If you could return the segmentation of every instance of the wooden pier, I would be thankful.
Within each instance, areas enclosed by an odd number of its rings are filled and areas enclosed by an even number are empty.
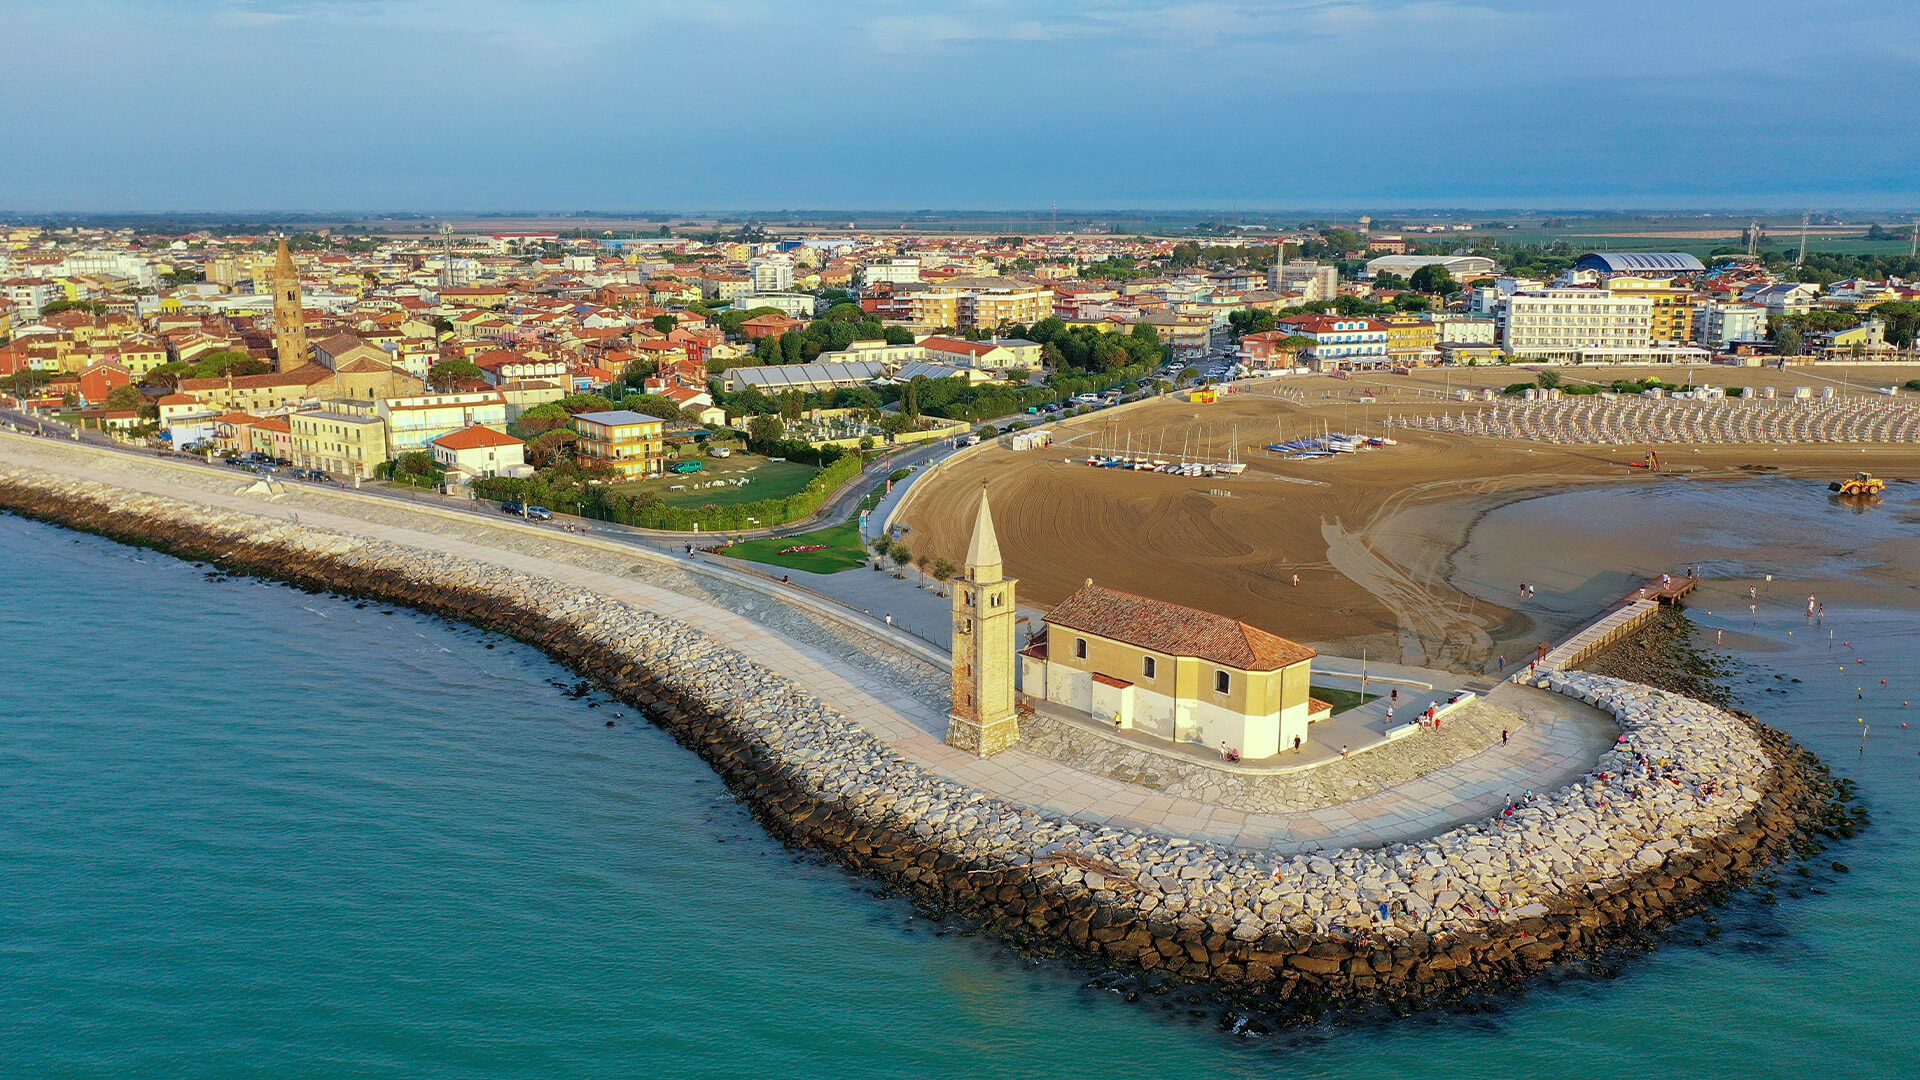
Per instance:
[[[1569,670],[1639,629],[1653,618],[1662,606],[1676,604],[1698,586],[1698,576],[1670,577],[1665,579],[1657,578],[1626,596],[1599,618],[1578,631],[1562,643],[1549,649],[1535,662],[1517,672],[1514,679],[1523,679],[1535,668],[1547,670]]]

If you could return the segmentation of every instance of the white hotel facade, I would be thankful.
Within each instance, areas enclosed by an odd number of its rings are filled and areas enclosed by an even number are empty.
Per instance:
[[[1501,346],[1510,356],[1565,361],[1624,359],[1642,354],[1664,359],[1677,350],[1652,348],[1653,298],[1646,296],[1627,296],[1590,288],[1549,288],[1514,293],[1506,298],[1499,314]]]

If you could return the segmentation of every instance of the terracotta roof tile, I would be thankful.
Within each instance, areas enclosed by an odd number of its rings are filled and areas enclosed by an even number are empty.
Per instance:
[[[1055,607],[1044,617],[1047,624],[1079,630],[1163,654],[1193,656],[1226,666],[1247,670],[1274,670],[1317,656],[1313,649],[1221,615],[1089,584]]]

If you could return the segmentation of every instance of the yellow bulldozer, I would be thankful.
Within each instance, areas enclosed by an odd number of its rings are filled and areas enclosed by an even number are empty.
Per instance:
[[[1885,481],[1865,472],[1858,472],[1853,479],[1829,483],[1829,490],[1843,497],[1874,497],[1880,495],[1885,486]]]

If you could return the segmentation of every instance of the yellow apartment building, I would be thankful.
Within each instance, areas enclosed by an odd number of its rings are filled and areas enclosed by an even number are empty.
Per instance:
[[[578,414],[573,417],[574,431],[578,434],[577,453],[584,458],[606,463],[624,478],[658,477],[664,473],[665,452],[663,438],[665,421],[660,418],[627,410]]]

